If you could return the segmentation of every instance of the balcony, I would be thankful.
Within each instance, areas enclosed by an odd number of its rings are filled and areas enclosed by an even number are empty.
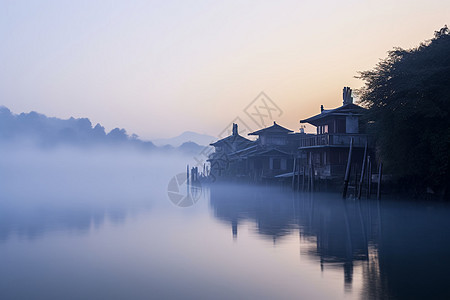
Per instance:
[[[353,147],[364,147],[366,142],[368,141],[368,135],[364,134],[348,134],[338,133],[336,134],[325,134],[317,135],[310,137],[304,138],[300,140],[300,145],[299,149],[328,146],[333,147],[349,147],[350,141],[353,137]]]

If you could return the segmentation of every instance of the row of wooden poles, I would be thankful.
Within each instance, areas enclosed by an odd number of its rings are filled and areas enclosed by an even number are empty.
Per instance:
[[[356,173],[355,178],[355,197],[361,199],[364,183],[367,182],[367,196],[369,199],[372,192],[372,163],[369,155],[368,154],[368,145],[366,141],[360,177],[358,182]],[[302,192],[310,192],[314,191],[315,179],[315,173],[314,166],[312,162],[312,158],[310,155],[308,166],[302,166]],[[351,164],[353,153],[353,137],[350,142],[348,158],[344,180],[344,186],[342,196],[346,199],[348,190],[351,170]],[[296,158],[294,158],[292,182],[292,188],[295,189],[300,190],[300,166],[298,166],[298,171],[296,171]],[[380,199],[381,195],[382,164],[380,161],[378,169],[377,195],[377,199]],[[298,174],[297,188],[295,185],[295,176],[297,172]],[[367,174],[367,179],[365,182],[365,177]]]
[[[355,183],[355,195],[358,199],[362,199],[361,198],[364,182],[364,177],[367,172],[367,197],[370,198],[372,185],[372,163],[368,154],[368,144],[366,141],[365,145],[361,172],[360,179],[358,184]],[[347,194],[350,177],[351,164],[353,152],[353,138],[351,138],[350,142],[348,158],[344,180],[344,186],[342,195],[343,199],[347,197]],[[377,193],[377,197],[378,201],[381,197],[382,164],[380,160],[378,171]]]
[[[300,175],[300,169],[300,165],[298,165],[298,171],[296,171],[297,163],[297,159],[298,158],[294,157],[293,170],[292,183],[292,187],[294,190],[296,189],[300,191],[300,176],[301,174],[302,175],[302,186],[301,190],[304,192],[310,192],[314,191],[315,179],[315,172],[311,157],[310,158],[308,166],[304,166],[303,165],[302,170]],[[297,186],[295,186],[295,177],[296,173],[298,173],[298,177]]]
[[[189,165],[187,165],[187,185],[197,183],[199,180],[199,176],[198,167],[192,167],[189,171]]]

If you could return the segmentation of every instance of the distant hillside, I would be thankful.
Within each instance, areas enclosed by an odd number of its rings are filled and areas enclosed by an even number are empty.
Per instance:
[[[29,113],[14,114],[6,107],[0,105],[0,143],[13,145],[14,143],[26,141],[40,147],[53,147],[62,145],[66,145],[78,147],[92,147],[96,146],[119,147],[130,147],[146,151],[181,152],[187,154],[199,153],[204,147],[194,143],[181,144],[179,148],[171,146],[157,147],[150,141],[146,141],[140,140],[136,134],[128,135],[125,129],[115,128],[107,133],[102,125],[96,124],[94,127],[88,118],[79,118],[61,119],[47,116],[33,111]]]
[[[187,142],[193,142],[200,145],[207,146],[212,142],[218,139],[215,137],[190,131],[187,131],[177,136],[172,138],[158,139],[153,139],[152,141],[155,145],[159,146],[170,145],[174,147],[178,147]]]

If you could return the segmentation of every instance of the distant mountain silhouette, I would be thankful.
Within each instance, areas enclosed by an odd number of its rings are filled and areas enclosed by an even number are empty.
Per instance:
[[[180,151],[184,153],[189,154],[195,155],[200,153],[205,147],[205,146],[198,145],[197,143],[191,142],[185,142],[177,148]]]
[[[157,147],[150,141],[143,141],[135,134],[128,135],[125,129],[115,128],[106,134],[105,128],[100,124],[92,125],[91,121],[87,118],[79,118],[61,119],[47,116],[33,111],[29,113],[14,114],[6,107],[0,105],[0,143],[13,145],[18,142],[24,142],[31,143],[40,147],[52,147],[66,145],[80,147],[93,147],[98,146],[119,147],[129,147],[147,151],[176,151],[188,154],[192,154],[199,153],[204,147],[193,142],[182,144],[177,148],[169,145],[162,147]]]
[[[186,131],[181,134],[177,136],[172,138],[168,138],[154,139],[152,141],[155,145],[160,146],[169,145],[174,147],[178,147],[187,142],[193,142],[199,145],[202,145],[207,146],[212,142],[216,140],[217,140],[217,138],[205,134],[201,134],[194,132],[190,131]]]

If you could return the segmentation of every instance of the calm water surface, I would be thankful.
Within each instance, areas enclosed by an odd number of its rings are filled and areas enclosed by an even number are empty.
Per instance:
[[[187,208],[176,207],[168,198],[167,187],[171,178],[183,169],[183,159],[121,154],[40,153],[36,154],[15,154],[1,159],[0,212],[0,299],[152,299],[171,298],[178,299],[325,299],[450,299],[450,208],[447,204],[431,202],[411,202],[385,198],[380,202],[373,200],[343,200],[332,194],[297,194],[278,188],[213,185],[202,189],[197,204]]]

